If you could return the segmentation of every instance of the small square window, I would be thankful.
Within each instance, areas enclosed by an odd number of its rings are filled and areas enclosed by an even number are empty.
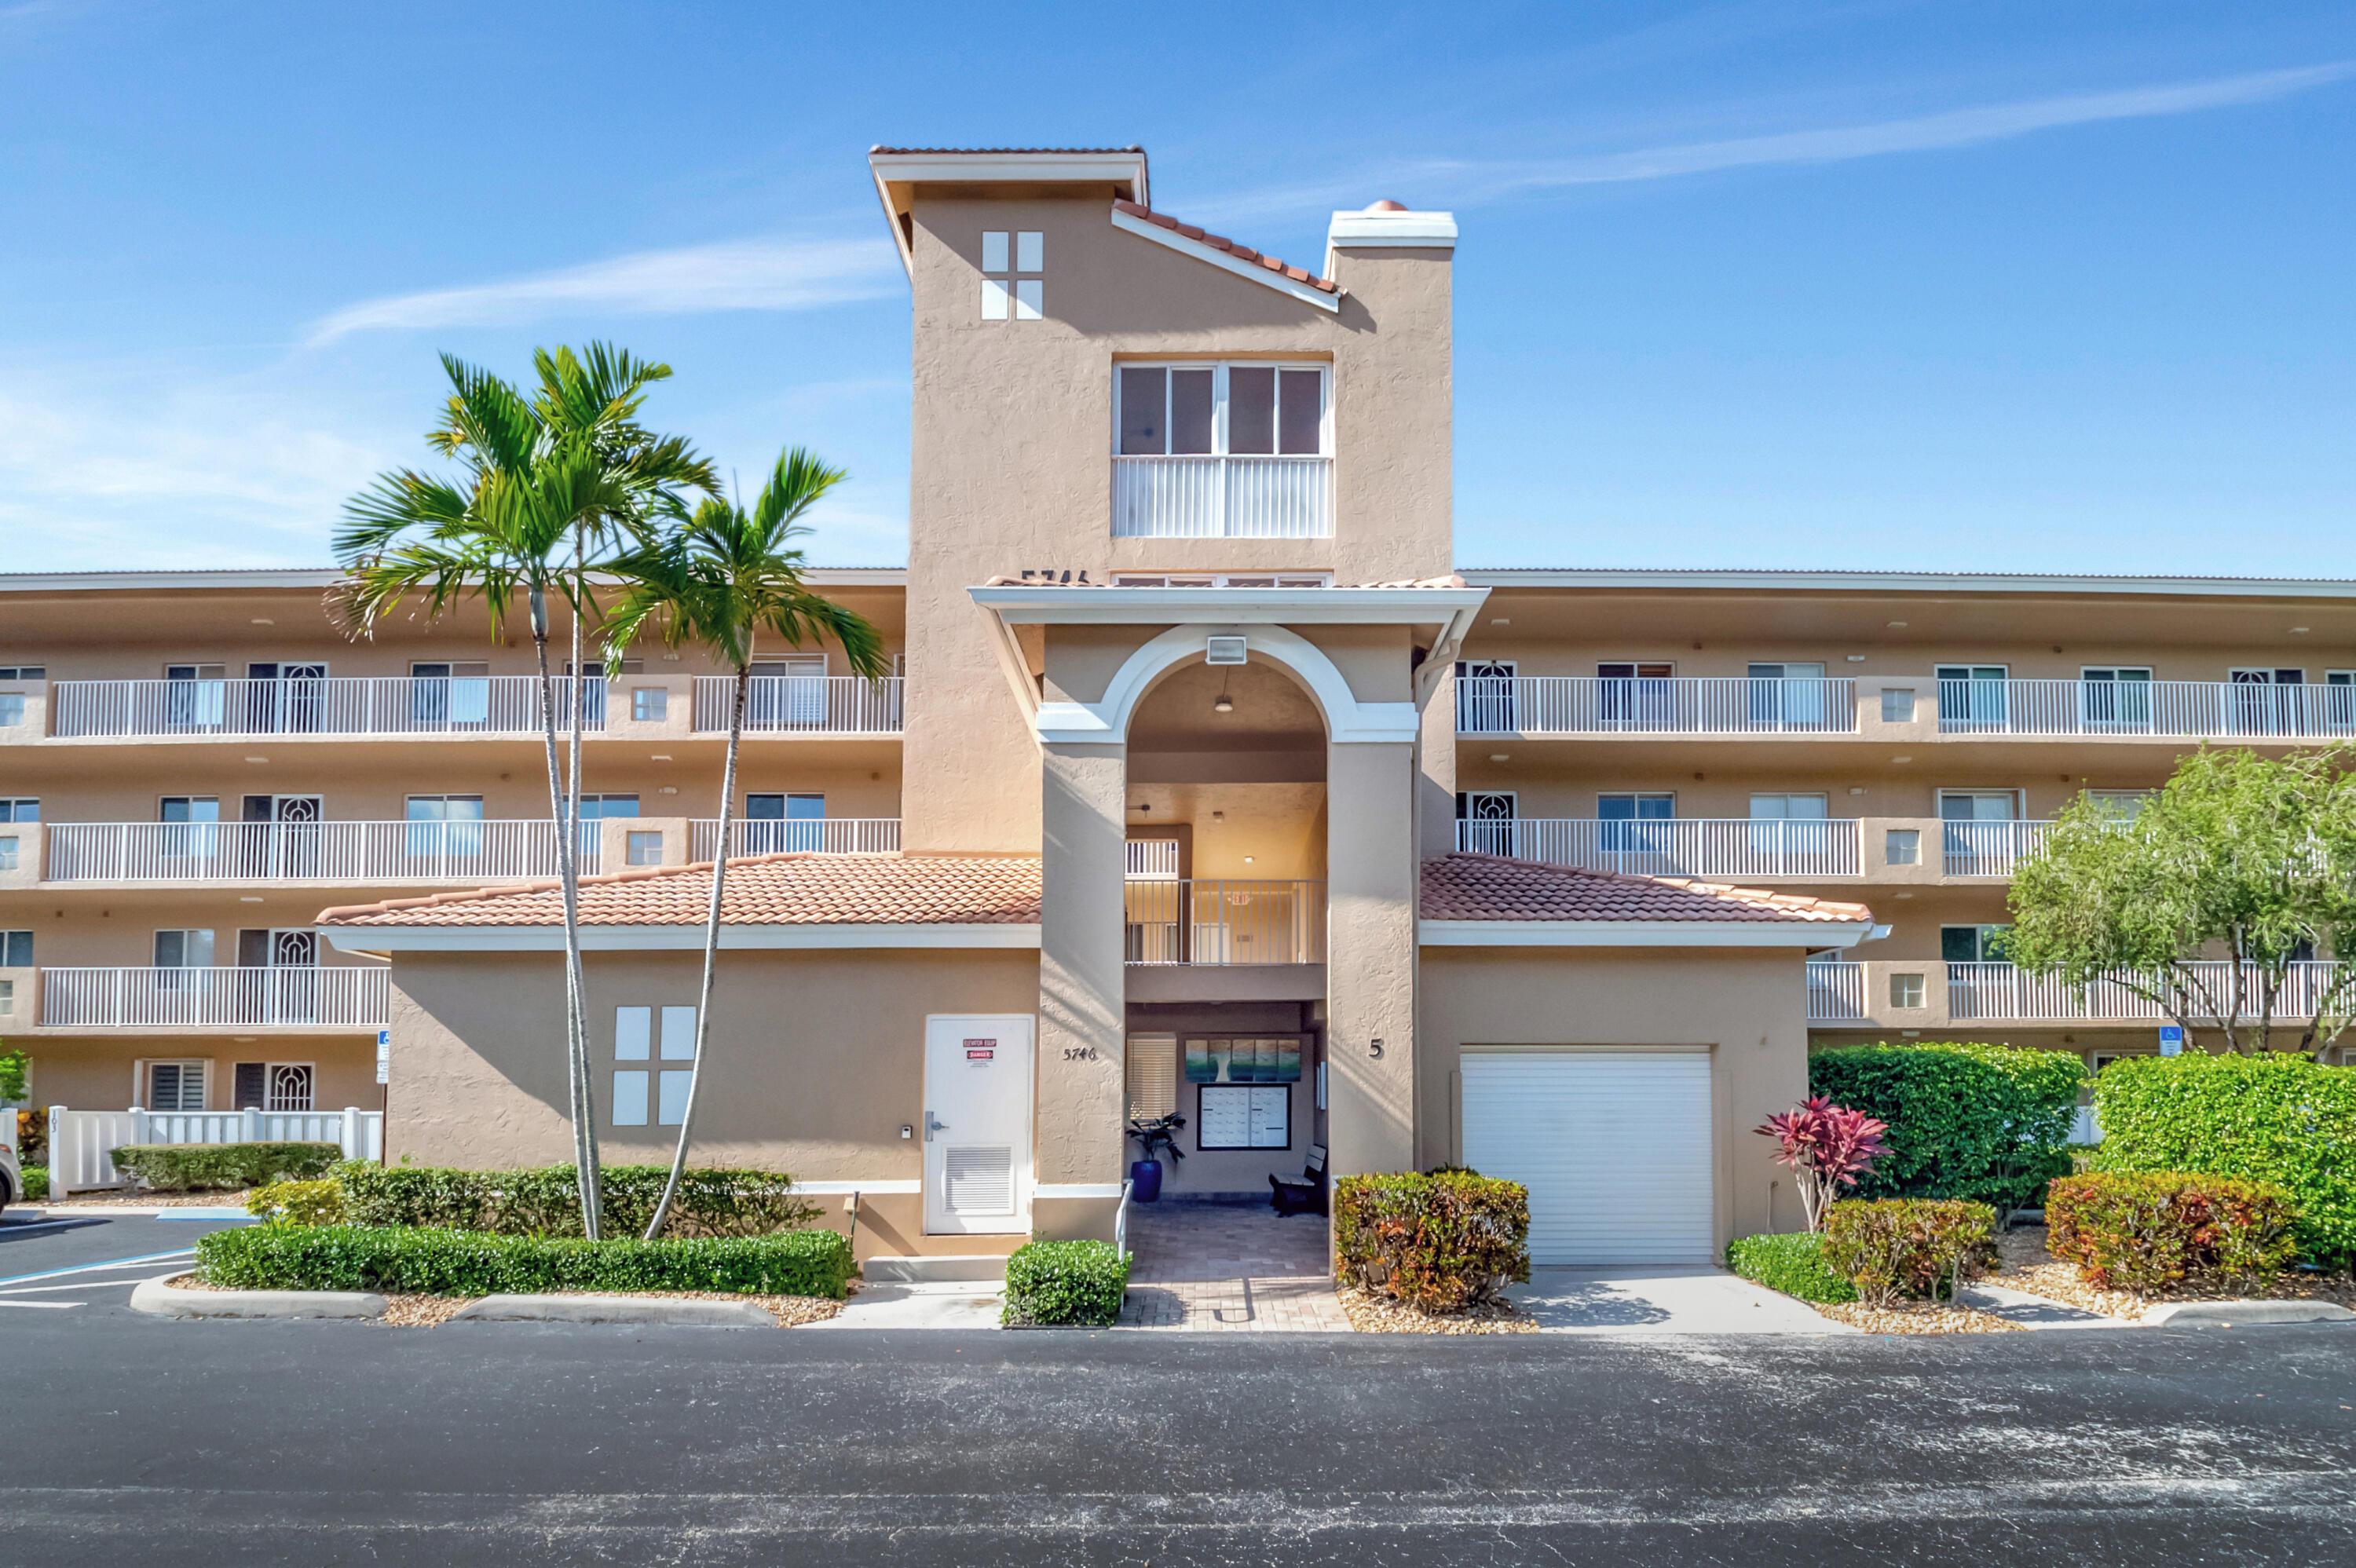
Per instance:
[[[1915,716],[1915,692],[1911,688],[1884,688],[1881,693],[1881,717],[1884,722],[1912,722]]]
[[[663,835],[659,832],[633,832],[626,834],[626,864],[633,866],[659,866],[663,860]]]
[[[1019,278],[1014,284],[1014,320],[1039,320],[1044,318],[1044,281],[1037,278]]]
[[[1897,1009],[1919,1009],[1924,1006],[1924,976],[1920,973],[1892,973],[1889,977],[1890,1006]]]
[[[1009,270],[1009,235],[1007,231],[983,231],[981,238],[981,271],[988,272],[1003,272]]]
[[[1039,231],[1018,231],[1015,236],[1015,271],[1022,272],[1038,272],[1044,271],[1044,233]]]
[[[1890,866],[1921,864],[1920,837],[1919,829],[1886,829],[1885,847],[1885,862]]]
[[[667,719],[669,691],[661,688],[637,688],[631,690],[632,720],[642,722],[662,721]]]

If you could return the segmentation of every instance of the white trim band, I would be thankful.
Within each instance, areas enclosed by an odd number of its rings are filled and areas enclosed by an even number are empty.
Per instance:
[[[1098,745],[1124,743],[1137,705],[1160,674],[1180,664],[1205,659],[1209,637],[1243,635],[1249,656],[1268,658],[1290,671],[1318,702],[1325,718],[1329,741],[1335,744],[1413,742],[1419,733],[1419,713],[1412,701],[1359,703],[1331,657],[1306,638],[1280,625],[1175,625],[1136,648],[1108,682],[1103,697],[1096,703],[1042,702],[1033,720],[1041,744]]]
[[[1788,921],[1762,922],[1597,921],[1484,921],[1424,919],[1419,923],[1419,943],[1424,946],[1555,947],[1628,948],[1633,947],[1849,947],[1865,939],[1872,928],[1870,923]]]
[[[1151,624],[1207,620],[1259,624],[1442,624],[1479,608],[1488,596],[1487,587],[1333,588],[1296,589],[1221,588],[1180,589],[1108,586],[1042,586],[1008,584],[970,588],[968,593],[979,606],[993,611],[1009,624]]]
[[[1342,211],[1333,211],[1328,232],[1328,250],[1364,248],[1414,248],[1452,250],[1459,237],[1459,229],[1451,211],[1431,210]]]
[[[725,951],[893,949],[1036,949],[1042,944],[1039,924],[1002,923],[839,923],[723,925],[720,945]],[[563,950],[561,925],[494,926],[318,926],[316,931],[338,950],[351,952],[434,951],[445,952],[554,952]],[[701,951],[705,929],[701,925],[597,925],[580,928],[584,951]]]

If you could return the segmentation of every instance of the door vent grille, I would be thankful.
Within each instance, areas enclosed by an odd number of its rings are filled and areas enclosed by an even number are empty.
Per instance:
[[[949,1212],[963,1215],[997,1215],[1013,1212],[1013,1149],[1008,1146],[952,1147],[945,1151],[945,1206]]]

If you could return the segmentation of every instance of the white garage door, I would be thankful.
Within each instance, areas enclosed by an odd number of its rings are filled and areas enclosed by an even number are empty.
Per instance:
[[[1529,1189],[1531,1260],[1539,1264],[1708,1264],[1714,1262],[1709,1058],[1699,1052],[1466,1051],[1461,1059],[1463,1162],[1484,1176],[1518,1181]]]

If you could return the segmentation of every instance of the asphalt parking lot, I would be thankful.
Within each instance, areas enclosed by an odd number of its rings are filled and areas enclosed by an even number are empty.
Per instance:
[[[155,1217],[87,1210],[13,1206],[0,1213],[0,1333],[6,1333],[15,1319],[32,1316],[126,1312],[130,1288],[141,1280],[184,1271],[192,1260],[196,1239],[204,1232],[247,1221],[205,1216],[201,1210],[187,1217]]]

